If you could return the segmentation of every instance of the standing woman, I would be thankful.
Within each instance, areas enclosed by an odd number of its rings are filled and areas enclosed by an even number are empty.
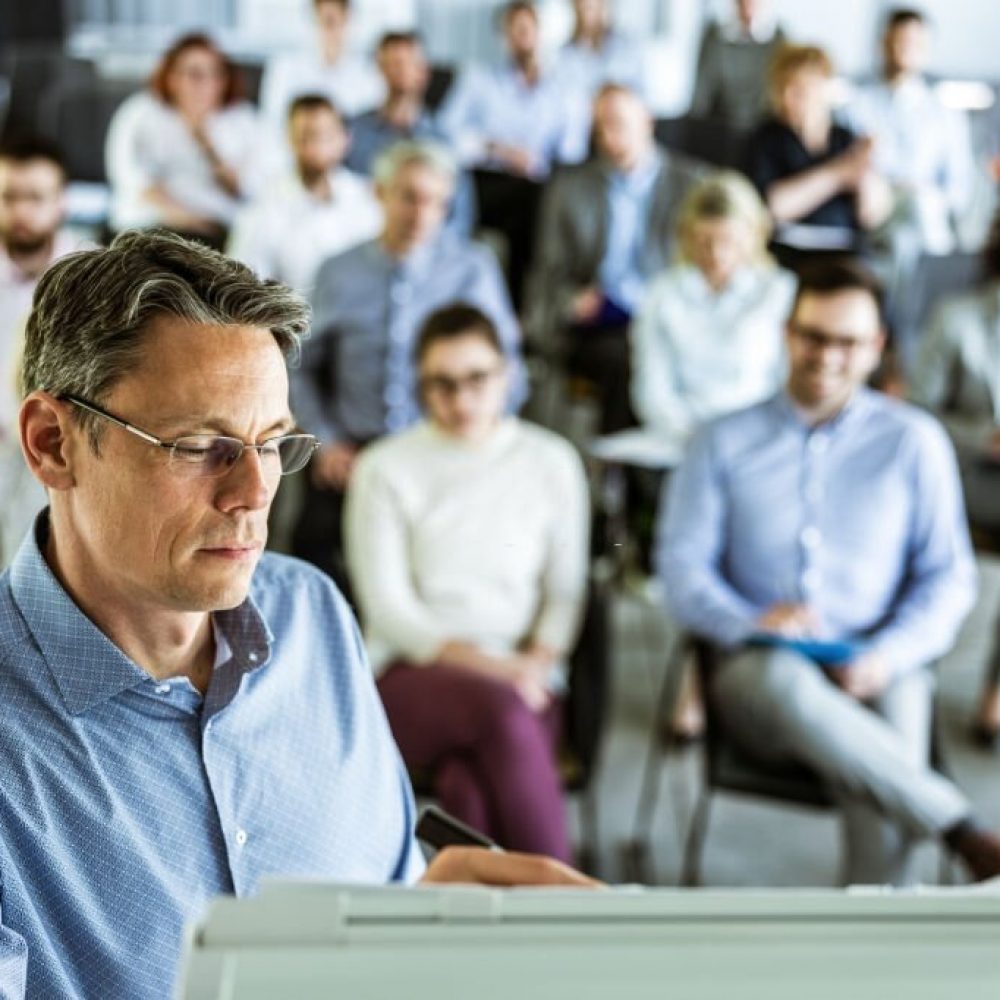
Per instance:
[[[219,246],[243,199],[250,194],[260,173],[262,149],[255,110],[242,97],[242,86],[237,69],[205,34],[194,33],[183,36],[165,53],[151,79],[149,88],[128,98],[116,112],[109,129],[105,153],[112,194],[111,225],[114,230],[159,225]]]

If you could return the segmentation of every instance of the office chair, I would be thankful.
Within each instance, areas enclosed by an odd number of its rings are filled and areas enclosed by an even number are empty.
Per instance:
[[[726,736],[709,696],[711,673],[718,660],[718,650],[709,643],[687,633],[678,638],[665,672],[657,707],[657,714],[646,758],[642,787],[631,843],[628,847],[627,861],[640,878],[648,862],[650,834],[658,790],[664,745],[660,722],[669,717],[678,695],[684,657],[693,652],[705,707],[705,730],[702,787],[685,837],[680,885],[697,887],[701,880],[701,857],[708,830],[712,797],[715,792],[728,792],[799,806],[829,810],[837,808],[837,803],[820,776],[808,766],[796,763],[778,764],[756,760]],[[935,702],[931,715],[930,764],[940,774],[949,776],[941,743]],[[950,869],[947,854],[942,854],[939,877],[943,883],[949,880]]]

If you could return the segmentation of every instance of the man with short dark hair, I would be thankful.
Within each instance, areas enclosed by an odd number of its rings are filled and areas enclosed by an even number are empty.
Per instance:
[[[315,46],[309,50],[284,53],[275,56],[267,65],[261,83],[261,109],[263,117],[277,136],[284,130],[290,104],[296,96],[309,93],[324,93],[344,115],[350,117],[376,106],[384,97],[383,83],[371,59],[350,49],[351,0],[312,0],[316,31]]]
[[[311,294],[315,276],[323,260],[378,235],[382,225],[382,213],[370,180],[343,166],[349,138],[342,118],[326,96],[318,94],[298,96],[292,103],[288,118],[288,142],[294,157],[293,168],[277,178],[237,216],[229,241],[228,253],[252,267],[258,275],[284,282],[306,295]]]
[[[919,249],[935,254],[947,254],[955,248],[955,224],[971,197],[975,168],[967,118],[962,112],[946,107],[924,76],[929,57],[931,28],[922,12],[912,8],[896,8],[887,16],[882,40],[883,58],[883,79],[861,86],[843,110],[853,130],[874,140],[873,166],[893,184],[898,204],[893,217],[894,228],[910,227],[915,235]],[[896,254],[909,252],[905,245],[898,249]]]
[[[43,500],[35,482],[27,473],[17,442],[16,416],[18,405],[15,372],[23,327],[39,277],[56,260],[80,246],[79,238],[64,228],[66,174],[60,150],[47,140],[26,137],[6,143],[0,150],[0,567],[8,562]]]
[[[377,157],[390,146],[400,141],[425,140],[448,144],[448,137],[424,102],[430,76],[430,71],[421,37],[415,32],[389,32],[382,36],[378,47],[376,60],[386,86],[386,99],[381,105],[354,118],[350,124],[350,143],[346,163],[351,169],[371,176]],[[475,220],[475,196],[469,175],[463,171],[458,174],[446,225],[460,235],[470,236]]]
[[[804,273],[786,330],[790,372],[785,390],[768,401],[720,419],[697,434],[666,495],[657,560],[672,613],[683,627],[721,647],[723,656],[705,696],[713,700],[728,732],[747,752],[766,761],[804,763],[820,775],[843,805],[847,883],[907,882],[910,847],[919,837],[937,837],[960,856],[977,880],[1000,875],[1000,837],[977,826],[969,802],[952,782],[928,768],[933,681],[930,665],[949,650],[976,594],[975,573],[954,453],[938,421],[918,409],[863,387],[879,361],[885,338],[877,283],[855,264],[823,263]]]
[[[305,302],[283,285],[259,281],[245,266],[171,234],[138,231],[122,234],[109,248],[79,253],[57,263],[43,276],[26,331],[20,428],[23,454],[50,501],[0,582],[0,993],[6,998],[107,997],[153,1000],[170,996],[184,929],[217,894],[251,895],[269,875],[380,883],[424,878],[463,881],[582,880],[555,862],[479,851],[442,852],[426,869],[413,838],[413,799],[374,688],[353,618],[333,584],[309,566],[264,551],[268,511],[282,477],[304,467],[316,443],[298,431],[288,406],[286,366],[309,322]]]

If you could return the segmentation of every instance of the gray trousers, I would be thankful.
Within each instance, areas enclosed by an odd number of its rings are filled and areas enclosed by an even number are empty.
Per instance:
[[[788,650],[746,649],[724,658],[715,672],[709,694],[722,724],[736,743],[763,762],[801,762],[822,776],[842,808],[844,845],[844,883],[905,885],[911,881],[910,850],[917,839],[940,834],[972,812],[968,801],[952,783],[928,768],[934,678],[928,669],[914,670],[894,680],[881,696],[866,706],[838,689],[814,662]]]

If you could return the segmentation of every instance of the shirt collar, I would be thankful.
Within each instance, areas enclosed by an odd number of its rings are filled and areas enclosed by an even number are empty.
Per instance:
[[[649,152],[647,156],[629,172],[624,172],[616,169],[605,161],[604,167],[610,183],[618,188],[640,196],[644,195],[652,188],[661,167],[662,157],[655,145]]]
[[[773,399],[774,411],[784,423],[793,423],[807,434],[819,432],[829,435],[856,422],[869,408],[874,391],[864,386],[859,387],[852,395],[845,406],[831,419],[816,425],[808,425],[802,419],[799,409],[789,395],[786,385]]]
[[[152,680],[150,674],[131,660],[87,617],[66,592],[49,567],[42,553],[49,529],[47,508],[39,516],[15,557],[10,570],[10,583],[13,597],[58,687],[70,714],[79,715],[125,691]],[[267,661],[272,635],[253,601],[249,597],[235,609],[215,613],[215,619],[236,657],[252,668]]]

